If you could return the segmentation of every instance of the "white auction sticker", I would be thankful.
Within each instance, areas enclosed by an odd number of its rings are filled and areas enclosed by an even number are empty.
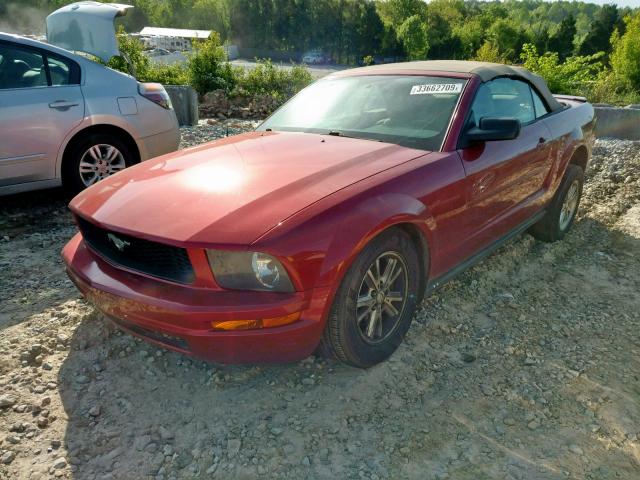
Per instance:
[[[417,85],[413,86],[409,95],[429,94],[446,93],[460,93],[462,89],[462,83],[448,84],[443,83],[441,84],[435,84]]]

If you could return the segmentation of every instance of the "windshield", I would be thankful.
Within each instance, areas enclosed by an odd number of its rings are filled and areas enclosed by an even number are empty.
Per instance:
[[[322,80],[306,88],[278,110],[260,126],[257,130],[290,131],[338,135],[387,142],[409,147],[430,150],[440,150],[450,119],[466,80],[454,78],[429,76],[402,76],[376,75],[346,77]]]

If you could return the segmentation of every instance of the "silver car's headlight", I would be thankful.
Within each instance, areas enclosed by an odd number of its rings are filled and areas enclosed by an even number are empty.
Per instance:
[[[207,257],[217,283],[223,288],[239,290],[249,290],[283,292],[293,292],[294,288],[286,271],[282,265],[277,259],[270,255],[258,252],[240,252],[216,250],[206,250]]]

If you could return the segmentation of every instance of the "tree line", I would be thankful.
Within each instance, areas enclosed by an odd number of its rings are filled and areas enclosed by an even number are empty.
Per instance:
[[[518,61],[524,44],[534,44],[539,52],[554,51],[563,59],[572,55],[590,55],[601,51],[611,53],[610,38],[616,29],[622,35],[625,29],[624,17],[632,11],[628,8],[621,9],[613,5],[600,6],[583,2],[528,0],[485,1],[471,0],[366,0],[125,0],[137,7],[122,21],[128,31],[136,31],[145,26],[169,26],[179,28],[210,29],[218,32],[223,40],[248,48],[257,48],[285,52],[299,52],[311,49],[322,49],[338,62],[355,63],[368,56],[403,57],[410,59],[464,59],[480,57],[497,57],[507,61]],[[21,2],[50,11],[67,4],[69,0],[28,0]]]
[[[473,59],[510,63],[522,63],[551,80],[565,93],[583,93],[597,100],[640,101],[640,8],[619,8],[615,5],[598,5],[576,1],[508,0],[500,1],[458,0],[291,0],[125,0],[137,7],[120,21],[129,32],[139,31],[144,25],[215,30],[221,40],[244,48],[280,54],[275,58],[300,59],[300,53],[312,49],[321,49],[336,62],[348,64],[369,63],[386,59]],[[66,0],[22,0],[20,5],[29,5],[48,13],[70,2]],[[11,3],[2,3],[0,7],[0,22],[10,10]],[[14,9],[12,15],[25,9]]]

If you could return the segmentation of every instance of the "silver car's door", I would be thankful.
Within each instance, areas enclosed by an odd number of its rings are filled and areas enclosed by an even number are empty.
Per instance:
[[[80,87],[80,68],[75,62],[44,50],[25,46],[10,42],[0,42],[0,186],[51,179],[55,177],[57,156],[63,141],[68,134],[84,117],[84,101]]]

